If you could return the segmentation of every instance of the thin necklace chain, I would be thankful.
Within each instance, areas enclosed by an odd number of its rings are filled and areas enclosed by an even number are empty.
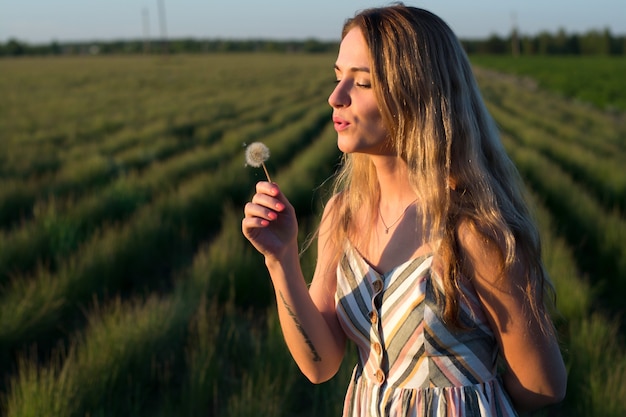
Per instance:
[[[380,210],[380,204],[378,207],[379,216],[384,226],[385,230],[385,234],[388,234],[390,229],[398,223],[404,216],[409,208],[410,207],[418,200],[416,199],[413,201],[408,205],[407,206],[402,213],[393,223],[388,226],[384,220],[384,219]]]

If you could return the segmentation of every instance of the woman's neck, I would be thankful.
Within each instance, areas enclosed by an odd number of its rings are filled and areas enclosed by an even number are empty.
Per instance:
[[[408,169],[405,161],[400,158],[387,156],[379,156],[372,159],[376,168],[380,191],[380,209],[387,211],[389,210],[394,211],[400,208],[404,209],[409,204],[415,201],[417,196],[409,181]]]

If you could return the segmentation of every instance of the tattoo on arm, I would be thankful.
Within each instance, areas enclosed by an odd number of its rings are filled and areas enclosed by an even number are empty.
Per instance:
[[[322,359],[317,352],[312,342],[309,338],[301,324],[297,316],[292,309],[290,305],[286,302],[285,298],[281,292],[279,292],[280,296],[285,307],[287,311],[294,321],[296,327],[303,337],[305,342],[309,347],[313,356],[312,360],[319,363]]]

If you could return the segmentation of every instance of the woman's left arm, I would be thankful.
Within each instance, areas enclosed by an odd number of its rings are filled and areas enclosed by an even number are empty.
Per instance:
[[[461,224],[458,231],[459,243],[463,253],[466,266],[470,268],[473,284],[491,324],[508,368],[503,375],[503,382],[516,407],[521,411],[530,411],[562,401],[565,395],[567,380],[566,370],[556,335],[551,330],[551,324],[547,315],[544,324],[532,313],[528,296],[525,290],[524,267],[518,263],[504,273],[503,267],[504,261],[498,245],[470,226]],[[539,299],[539,304],[543,307],[543,302]]]

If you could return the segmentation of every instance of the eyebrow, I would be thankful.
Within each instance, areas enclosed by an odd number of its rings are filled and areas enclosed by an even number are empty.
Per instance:
[[[352,67],[348,69],[348,72],[363,72],[370,73],[370,68],[368,67]],[[340,72],[342,72],[342,71],[336,63],[334,66],[334,69]]]

